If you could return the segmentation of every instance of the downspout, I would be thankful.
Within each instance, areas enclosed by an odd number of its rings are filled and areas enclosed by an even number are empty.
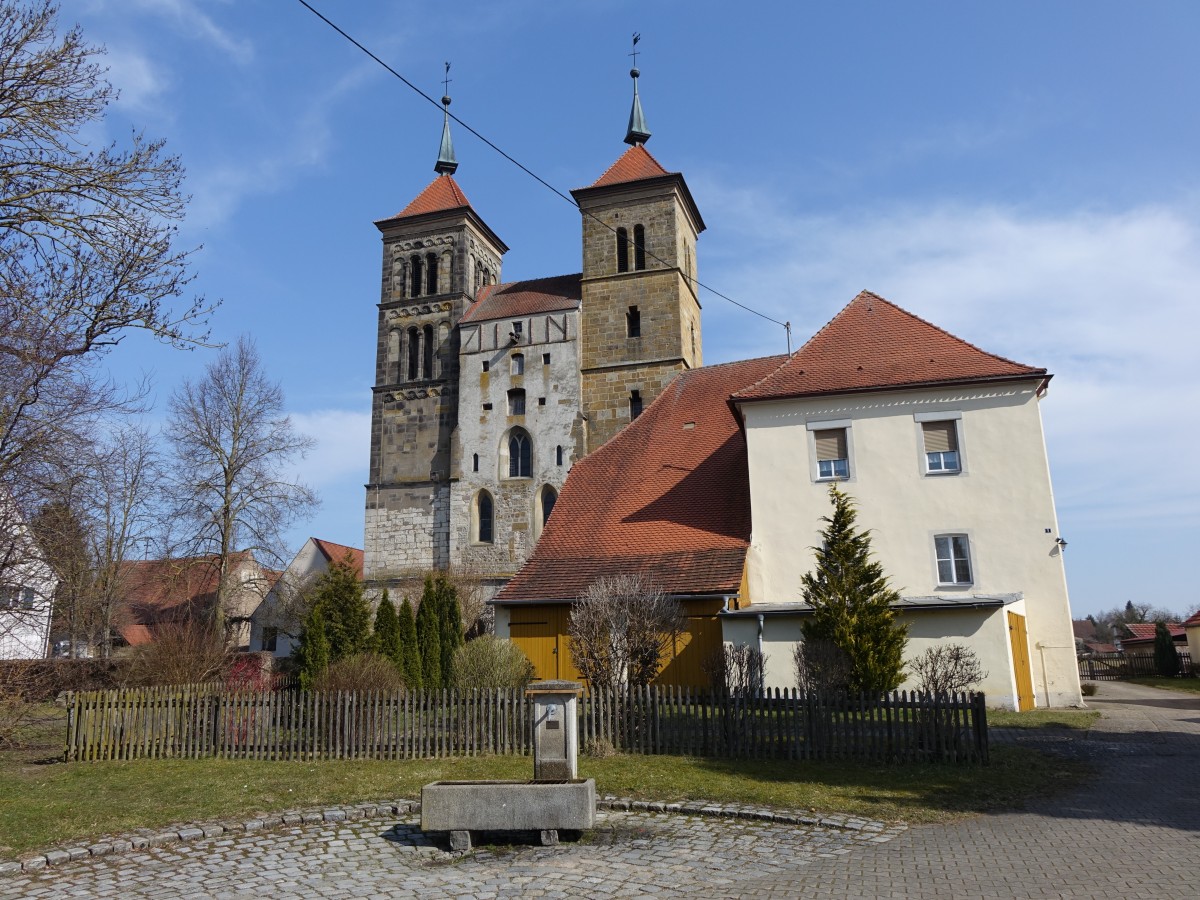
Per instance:
[[[765,618],[763,614],[758,614],[757,619],[757,650],[761,656],[763,649],[764,619]]]

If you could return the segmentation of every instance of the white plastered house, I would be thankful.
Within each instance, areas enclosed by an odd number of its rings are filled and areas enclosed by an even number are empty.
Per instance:
[[[57,580],[14,502],[5,495],[0,495],[0,659],[36,659],[48,656],[50,626]]]
[[[811,569],[825,516],[831,512],[829,485],[836,484],[856,501],[859,526],[870,530],[873,552],[902,598],[896,609],[909,630],[908,659],[937,644],[960,643],[975,651],[988,675],[981,686],[991,706],[1018,707],[1078,705],[1081,701],[1062,551],[1039,412],[1050,377],[1047,372],[990,354],[865,291],[770,376],[733,396],[746,436],[752,530],[746,561],[746,599],[722,616],[725,641],[759,645],[768,656],[766,679],[769,687],[795,684],[792,647],[800,638],[807,607],[801,600],[801,576]]]

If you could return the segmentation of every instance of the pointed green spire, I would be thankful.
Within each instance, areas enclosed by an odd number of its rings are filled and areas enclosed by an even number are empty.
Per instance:
[[[629,71],[634,83],[634,90],[633,101],[626,136],[624,140],[628,144],[636,146],[646,143],[651,135],[645,120],[638,91],[638,80],[640,72],[636,65],[636,58],[638,54],[636,47],[641,37],[640,33],[633,33],[633,51],[630,55],[634,58],[634,67]]]
[[[441,175],[452,175],[456,170],[458,166],[453,147],[449,121],[449,108],[451,101],[448,91],[450,63],[446,61],[444,84],[446,92],[441,100],[444,110],[444,122],[438,158],[434,170]]]

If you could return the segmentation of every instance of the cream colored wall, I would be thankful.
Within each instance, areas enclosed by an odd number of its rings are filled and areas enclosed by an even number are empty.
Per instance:
[[[1025,614],[1025,605],[1019,602],[1004,607],[956,611],[922,611],[905,613],[898,619],[909,627],[909,639],[905,653],[906,665],[930,647],[949,642],[962,644],[976,653],[987,677],[973,689],[985,692],[988,706],[994,708],[1016,709],[1016,684],[1013,672],[1011,648],[1008,638],[1006,612]],[[763,616],[761,650],[765,653],[764,683],[767,688],[796,688],[793,656],[795,644],[802,640],[802,619],[798,616]],[[759,623],[754,616],[722,619],[724,641],[729,644],[759,646]],[[916,689],[916,681],[909,675],[899,689]]]
[[[1189,654],[1191,658],[1194,672],[1200,667],[1200,624],[1186,627]]]
[[[1036,391],[1039,381],[954,389],[891,392],[744,404],[753,523],[748,565],[751,602],[788,602],[800,600],[800,576],[812,566],[812,548],[820,541],[821,517],[829,513],[828,483],[814,481],[810,421],[850,420],[850,479],[838,484],[858,502],[860,526],[871,529],[873,549],[896,589],[908,596],[1020,593],[1024,594],[1037,704],[1062,706],[1081,704],[1065,576],[1056,539],[1058,530]],[[958,413],[962,472],[954,475],[925,475],[923,443],[917,413]],[[969,536],[974,583],[965,587],[938,587],[933,536],[944,533],[965,533]]]

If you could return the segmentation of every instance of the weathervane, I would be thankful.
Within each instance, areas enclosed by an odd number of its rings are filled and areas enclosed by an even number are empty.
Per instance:
[[[435,165],[435,171],[442,175],[452,175],[456,170],[458,164],[454,152],[450,130],[449,109],[451,102],[448,86],[451,80],[448,74],[450,70],[451,63],[446,61],[443,81],[444,93],[441,102],[444,108],[444,119],[442,136],[438,159]]]
[[[636,50],[636,46],[639,42],[641,37],[640,33],[634,32],[632,36],[632,41],[633,51],[629,55],[633,57],[633,66],[636,71],[637,57],[640,53]]]
[[[448,86],[451,81],[448,76],[451,66],[451,62],[447,61],[444,63],[445,71],[443,80],[444,88],[444,93],[442,101],[444,106],[449,106],[450,100],[449,95]]]
[[[635,49],[641,38],[640,33],[634,32],[632,36],[632,51],[629,55],[633,57],[634,64],[630,71],[630,75],[633,80],[633,100],[625,142],[631,145],[642,145],[651,137],[642,109],[637,87],[640,72],[636,65],[639,52]]]

